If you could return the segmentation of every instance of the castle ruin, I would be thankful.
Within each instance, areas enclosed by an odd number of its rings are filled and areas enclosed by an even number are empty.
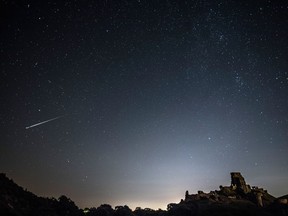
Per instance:
[[[250,185],[247,185],[244,178],[241,174],[240,172],[231,172],[231,186],[233,189],[238,191],[238,192],[246,194],[251,192],[251,190]]]
[[[264,188],[259,188],[255,186],[251,188],[250,185],[246,184],[244,177],[242,176],[240,172],[231,172],[231,185],[229,186],[220,186],[220,190],[210,191],[209,193],[205,193],[199,190],[197,194],[189,194],[188,190],[187,192],[186,190],[185,196],[185,200],[182,201],[185,202],[201,200],[207,200],[219,202],[229,202],[233,200],[249,200],[253,202],[260,207],[264,207],[264,200],[266,204],[271,202],[271,201],[275,199],[274,197],[267,193],[267,190],[262,189]]]

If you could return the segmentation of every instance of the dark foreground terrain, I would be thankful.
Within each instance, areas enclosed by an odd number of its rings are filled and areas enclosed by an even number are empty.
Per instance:
[[[184,199],[177,203],[172,203],[167,205],[167,210],[157,210],[136,208],[133,212],[128,206],[118,206],[113,209],[110,205],[104,204],[96,208],[79,209],[72,200],[63,195],[57,199],[53,198],[47,198],[39,197],[17,185],[4,174],[0,174],[0,215],[3,216],[37,216],[80,216],[84,215],[93,216],[178,216],[192,216],[197,215],[206,216],[243,216],[256,216],[260,215],[267,216],[288,216],[288,206],[287,201],[288,195],[278,198],[273,197],[264,189],[247,185],[240,173],[231,173],[231,186],[220,186],[220,190],[207,193],[200,191],[196,194],[191,194],[187,191]]]

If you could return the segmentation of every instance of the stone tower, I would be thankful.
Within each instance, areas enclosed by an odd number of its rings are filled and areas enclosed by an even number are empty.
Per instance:
[[[246,184],[244,177],[242,176],[240,172],[231,172],[231,185],[233,189],[234,187],[237,191],[245,193],[245,194],[251,192],[250,186]]]

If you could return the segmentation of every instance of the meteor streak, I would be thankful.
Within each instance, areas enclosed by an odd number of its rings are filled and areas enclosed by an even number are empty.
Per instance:
[[[53,121],[57,119],[62,118],[64,115],[60,116],[59,116],[45,121],[34,124],[30,126],[25,127],[25,129],[28,129],[41,125],[51,121]]]

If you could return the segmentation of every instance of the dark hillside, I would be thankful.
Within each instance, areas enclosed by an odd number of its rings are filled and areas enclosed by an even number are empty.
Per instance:
[[[287,203],[288,195],[277,198],[274,197],[262,188],[252,187],[246,184],[244,179],[240,173],[231,173],[231,186],[220,186],[220,190],[217,190],[206,193],[200,191],[196,194],[191,194],[187,191],[184,199],[177,203],[171,203],[167,205],[167,211],[161,210],[155,210],[147,208],[143,209],[139,207],[133,211],[127,206],[116,206],[114,210],[110,205],[106,204],[101,205],[97,208],[87,208],[83,210],[79,209],[72,200],[63,195],[57,199],[53,198],[47,198],[39,197],[19,186],[10,179],[4,174],[0,174],[0,215],[7,216],[85,216],[83,215],[92,216],[243,216],[288,216],[288,205]]]

